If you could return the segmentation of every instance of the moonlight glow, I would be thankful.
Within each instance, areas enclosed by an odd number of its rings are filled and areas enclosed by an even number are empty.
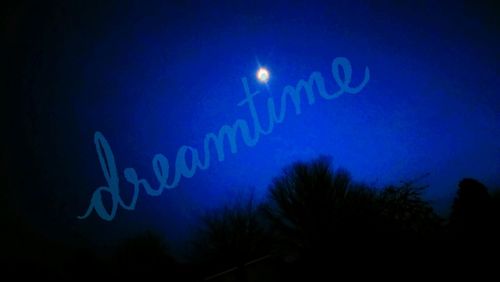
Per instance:
[[[266,68],[262,67],[257,71],[257,73],[256,75],[258,80],[262,83],[267,83],[269,80],[270,76],[269,72]]]

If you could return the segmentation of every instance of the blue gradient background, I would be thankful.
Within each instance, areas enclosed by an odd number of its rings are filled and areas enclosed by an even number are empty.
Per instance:
[[[422,182],[430,185],[425,196],[434,202],[439,211],[446,212],[459,180],[464,177],[475,177],[491,188],[500,186],[500,108],[498,62],[498,25],[493,12],[479,5],[457,1],[319,1],[276,1],[232,4],[207,1],[184,3],[131,3],[107,5],[67,4],[50,9],[54,21],[43,26],[44,50],[36,70],[32,92],[39,125],[37,160],[44,168],[41,185],[52,200],[64,203],[64,217],[68,218],[72,230],[106,241],[146,229],[158,230],[175,243],[187,239],[197,218],[204,210],[253,191],[258,198],[264,196],[267,186],[283,167],[297,160],[309,160],[321,154],[331,155],[334,164],[347,168],[357,180],[381,186],[431,173]],[[328,101],[318,98],[315,105],[302,107],[302,114],[298,116],[289,111],[283,123],[277,126],[271,135],[262,137],[256,147],[247,147],[239,139],[238,154],[226,154],[226,161],[213,163],[207,171],[198,171],[192,179],[182,179],[179,186],[156,197],[140,194],[135,212],[119,210],[115,221],[105,222],[94,215],[82,222],[74,219],[86,210],[92,191],[105,183],[97,158],[93,141],[94,131],[102,131],[114,151],[124,196],[131,186],[125,183],[122,172],[125,167],[135,167],[139,175],[156,185],[151,165],[153,154],[162,153],[172,162],[179,147],[186,144],[201,149],[204,135],[240,118],[250,121],[249,110],[236,104],[244,98],[241,77],[248,77],[252,89],[265,91],[256,100],[263,101],[267,94],[279,97],[284,86],[306,78],[314,71],[322,72],[329,90],[334,89],[331,68],[332,59],[340,56],[348,58],[352,64],[354,86],[361,81],[365,65],[370,68],[371,80],[360,93]],[[259,63],[269,68],[271,76],[267,89],[254,79]],[[46,230],[56,230],[62,235],[65,228],[40,217],[46,214],[33,212],[33,216]]]

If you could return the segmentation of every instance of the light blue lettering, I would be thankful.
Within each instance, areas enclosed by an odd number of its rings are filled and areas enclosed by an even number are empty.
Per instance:
[[[365,67],[364,77],[361,83],[355,87],[350,86],[352,78],[352,68],[348,58],[338,57],[332,61],[332,76],[339,88],[337,92],[330,94],[326,91],[323,77],[320,72],[312,72],[307,81],[300,79],[295,87],[288,85],[284,87],[280,100],[280,112],[276,113],[276,105],[272,96],[267,98],[267,108],[268,122],[267,127],[263,128],[253,99],[258,95],[260,91],[251,92],[246,78],[242,78],[245,97],[237,106],[248,106],[253,124],[253,135],[252,137],[247,121],[238,118],[232,126],[223,125],[217,133],[209,133],[205,136],[203,145],[204,153],[204,162],[200,160],[198,150],[189,146],[181,146],[177,152],[175,164],[175,173],[173,181],[169,184],[170,168],[168,159],[163,154],[156,154],[152,161],[153,171],[159,183],[158,189],[153,189],[147,180],[139,178],[134,168],[125,168],[124,177],[134,188],[130,204],[126,205],[121,197],[117,169],[113,153],[105,137],[98,130],[94,136],[94,140],[98,157],[107,186],[101,186],[94,191],[85,214],[77,218],[82,219],[87,218],[94,209],[97,215],[105,220],[110,221],[116,216],[118,206],[128,210],[135,209],[141,185],[149,196],[160,196],[165,189],[172,189],[178,185],[182,177],[187,178],[193,177],[198,169],[208,169],[211,162],[211,147],[216,150],[218,162],[225,160],[224,145],[226,139],[229,144],[230,151],[234,154],[238,151],[237,142],[237,130],[246,146],[253,147],[258,143],[261,134],[266,135],[272,133],[275,124],[283,122],[286,116],[287,101],[288,97],[294,106],[296,116],[302,113],[301,91],[305,93],[309,105],[315,104],[316,100],[313,89],[314,84],[317,89],[320,97],[329,100],[339,97],[343,93],[355,94],[360,92],[366,85],[370,78],[369,67]],[[111,206],[109,210],[105,207],[103,199],[103,192],[108,193],[111,198]],[[343,72],[343,80],[340,73]]]

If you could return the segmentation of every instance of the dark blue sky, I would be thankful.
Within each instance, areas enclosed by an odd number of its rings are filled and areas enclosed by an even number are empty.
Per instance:
[[[355,179],[380,186],[430,173],[422,182],[430,185],[426,195],[443,211],[454,194],[458,181],[465,176],[477,178],[491,188],[500,186],[500,107],[498,61],[498,10],[485,3],[475,4],[456,1],[265,1],[248,4],[212,1],[177,3],[120,1],[113,4],[62,4],[45,7],[32,20],[26,18],[36,10],[27,5],[13,11],[12,22],[30,32],[21,40],[30,55],[25,58],[31,86],[24,90],[32,104],[24,110],[34,112],[35,128],[33,137],[35,162],[44,171],[39,174],[39,187],[51,187],[37,192],[47,196],[30,200],[43,209],[52,209],[38,199],[60,203],[73,231],[99,235],[104,240],[146,228],[157,229],[173,240],[183,239],[197,216],[205,209],[232,199],[253,189],[258,196],[264,195],[268,184],[287,165],[298,160],[309,160],[322,154],[331,156],[335,165],[347,168]],[[280,97],[285,85],[294,85],[315,71],[322,72],[329,89],[336,89],[331,74],[331,64],[335,57],[347,57],[352,65],[354,86],[361,82],[365,66],[370,69],[370,81],[359,94],[343,95],[331,101],[317,99],[316,104],[303,106],[301,116],[290,112],[269,136],[262,136],[256,147],[247,147],[239,140],[237,154],[226,154],[226,161],[213,163],[207,171],[198,171],[194,177],[182,180],[179,186],[156,198],[140,193],[135,211],[118,210],[115,221],[105,223],[94,214],[85,220],[75,222],[74,217],[83,214],[94,190],[105,183],[93,144],[94,131],[102,132],[113,149],[123,191],[130,191],[122,175],[123,168],[132,167],[156,187],[151,161],[155,154],[162,152],[173,164],[178,147],[186,144],[201,149],[205,135],[239,118],[250,120],[248,109],[236,105],[245,98],[241,78],[246,76],[252,89],[262,91],[261,97]],[[266,88],[254,79],[259,63],[270,68],[271,78]],[[32,207],[30,213],[40,225],[57,230],[66,229],[40,217],[59,212],[36,213]]]

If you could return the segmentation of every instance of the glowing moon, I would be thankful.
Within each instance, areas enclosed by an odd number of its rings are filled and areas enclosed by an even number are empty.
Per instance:
[[[258,80],[262,83],[267,83],[269,80],[270,76],[269,72],[266,68],[262,67],[257,71],[256,75]]]

